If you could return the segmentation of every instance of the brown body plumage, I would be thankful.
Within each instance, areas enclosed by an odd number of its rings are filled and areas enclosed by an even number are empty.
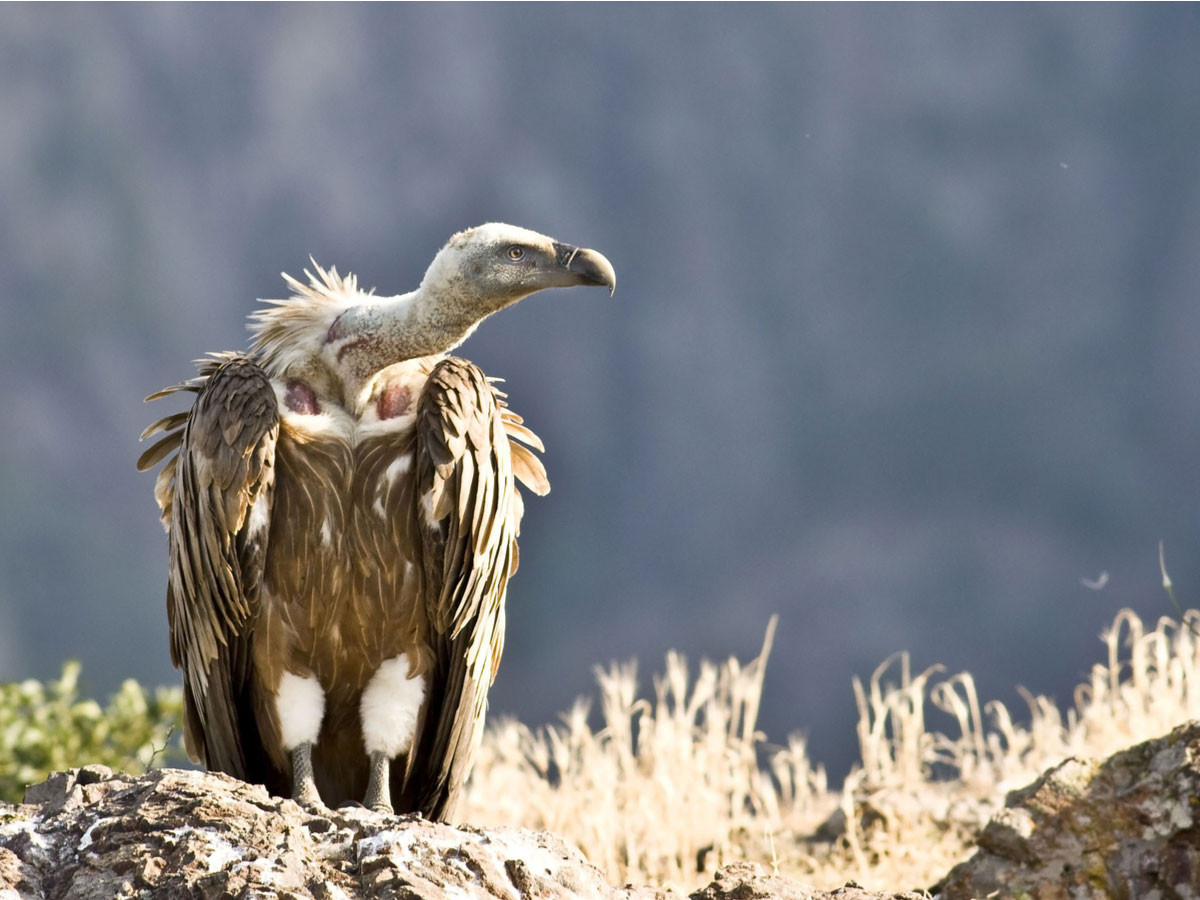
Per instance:
[[[550,486],[534,453],[542,444],[505,405],[504,396],[471,362],[443,355],[490,313],[546,286],[614,283],[607,260],[510,226],[485,226],[456,236],[437,257],[419,291],[393,299],[360,293],[354,281],[320,270],[290,298],[258,314],[253,352],[217,354],[202,363],[199,377],[151,397],[187,390],[198,394],[190,410],[156,422],[144,435],[167,432],[138,462],[146,469],[178,450],[159,475],[156,494],[169,535],[168,606],[172,659],[185,673],[185,738],[191,754],[214,768],[313,803],[354,801],[441,818],[449,816],[480,736],[488,691],[502,652],[506,582],[515,569],[522,504],[515,481],[541,494]],[[528,256],[537,262],[514,289],[510,267]],[[480,274],[481,260],[500,272]]]

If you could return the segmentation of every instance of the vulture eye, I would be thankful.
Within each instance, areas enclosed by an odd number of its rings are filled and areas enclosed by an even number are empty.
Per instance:
[[[508,247],[507,255],[510,260],[517,261],[523,258],[525,254],[524,248],[516,245]]]

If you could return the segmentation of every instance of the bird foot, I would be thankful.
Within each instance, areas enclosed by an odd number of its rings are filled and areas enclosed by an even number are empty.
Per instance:
[[[293,793],[292,799],[298,804],[310,812],[319,813],[330,811],[313,785],[313,790],[298,790]]]

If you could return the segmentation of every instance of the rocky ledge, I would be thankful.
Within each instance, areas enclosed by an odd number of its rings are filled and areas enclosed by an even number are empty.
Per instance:
[[[453,827],[404,816],[386,816],[355,808],[315,813],[224,775],[165,769],[134,777],[91,766],[58,774],[28,789],[23,805],[0,804],[0,900],[31,898],[86,900],[145,897],[343,899],[356,898],[402,898],[406,900],[555,900],[561,898],[669,900],[679,895],[646,887],[614,887],[574,848],[549,832]],[[850,885],[834,893],[817,892],[746,863],[724,868],[710,885],[693,896],[700,900],[784,897],[793,900],[874,900],[888,895],[870,894]]]
[[[682,900],[682,896],[651,887],[613,886],[568,843],[544,831],[458,827],[352,809],[314,812],[223,775],[165,769],[134,777],[91,766],[58,774],[28,789],[23,805],[0,804],[0,900],[32,898],[86,900],[144,897],[247,898],[403,898],[407,900],[568,900]],[[1008,798],[1006,806],[982,831],[975,856],[949,873],[931,892],[945,900],[972,898],[1198,898],[1200,889],[1200,724],[1192,723],[1100,762],[1069,759]],[[919,900],[915,893],[873,894],[851,883],[833,892],[818,891],[749,863],[725,866],[692,900]]]

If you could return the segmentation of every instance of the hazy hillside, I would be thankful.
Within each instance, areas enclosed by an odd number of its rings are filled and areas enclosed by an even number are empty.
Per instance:
[[[97,693],[129,674],[149,683],[169,681],[163,602],[165,554],[148,478],[133,471],[146,394],[183,376],[200,353],[244,344],[243,316],[311,255],[389,293],[409,289],[450,232],[496,218],[601,249],[618,269],[617,296],[544,295],[487,323],[462,351],[507,382],[513,405],[546,440],[553,494],[527,505],[521,572],[510,593],[508,647],[492,706],[535,723],[589,690],[591,665],[634,655],[655,662],[669,646],[707,656],[752,655],[772,611],[782,615],[761,724],[770,735],[807,728],[813,756],[837,768],[851,759],[850,681],[896,649],[975,673],[982,694],[1015,701],[1014,682],[1064,699],[1094,658],[1094,636],[1126,605],[1151,619],[1168,610],[1157,588],[1156,545],[1160,538],[1185,601],[1200,583],[1200,389],[1200,155],[1200,10],[1191,6],[832,7],[316,6],[0,8],[0,363],[6,424],[0,437],[0,679],[54,675],[63,657],[80,657]],[[1079,582],[1109,572],[1100,592]]]

